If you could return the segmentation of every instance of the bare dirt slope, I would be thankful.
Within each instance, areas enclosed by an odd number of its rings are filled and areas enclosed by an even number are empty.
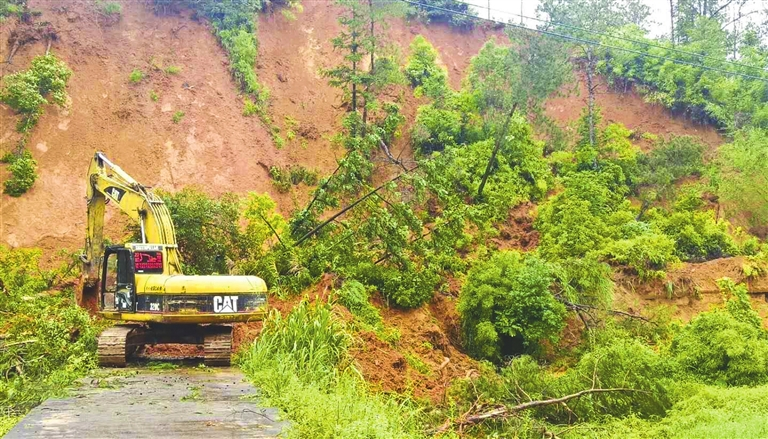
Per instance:
[[[259,407],[255,398],[255,389],[245,382],[243,374],[234,369],[196,370],[191,369],[161,371],[133,370],[114,372],[96,371],[96,375],[81,380],[82,385],[72,391],[70,397],[48,400],[34,409],[4,437],[10,439],[37,438],[74,438],[78,439],[125,438],[191,438],[196,437],[259,438],[276,438],[285,426],[279,419],[277,410]]]
[[[121,21],[110,25],[95,11],[93,2],[83,0],[30,0],[30,6],[43,12],[39,20],[51,22],[60,36],[51,49],[75,71],[69,86],[71,102],[64,110],[50,106],[30,138],[29,147],[39,164],[39,179],[31,191],[20,198],[0,197],[0,242],[14,246],[40,246],[47,248],[79,248],[85,231],[84,172],[94,150],[101,150],[142,183],[171,191],[193,184],[214,195],[229,191],[243,193],[248,191],[269,192],[286,214],[306,197],[306,193],[278,194],[270,183],[267,170],[272,165],[302,164],[329,174],[342,151],[332,146],[330,138],[341,122],[341,96],[318,72],[339,62],[342,55],[333,50],[330,40],[338,31],[338,10],[330,0],[304,2],[304,11],[292,22],[279,13],[260,16],[260,54],[256,72],[272,92],[270,111],[284,138],[291,122],[305,137],[288,142],[282,150],[275,147],[268,132],[257,119],[242,116],[242,99],[228,74],[226,57],[205,23],[193,20],[190,11],[158,18],[144,2],[124,1]],[[390,21],[387,36],[405,60],[412,37],[422,33],[437,47],[454,87],[458,88],[471,58],[487,39],[499,37],[499,30],[480,28],[464,34],[442,25],[427,25],[395,19]],[[648,105],[637,94],[619,94],[602,87],[597,99],[607,121],[621,122],[638,131],[662,134],[690,134],[702,137],[713,145],[720,140],[714,131],[670,116],[664,109]],[[584,92],[550,101],[548,113],[565,125],[577,118],[586,99]],[[27,67],[33,57],[46,51],[43,42],[21,47],[12,64],[0,66],[2,76]],[[15,117],[9,109],[0,106],[0,149],[7,150],[16,145]],[[0,58],[8,56],[7,36],[15,23],[8,19],[0,30]],[[404,91],[404,113],[412,117],[419,102]],[[148,76],[136,85],[127,79],[133,69],[143,70]],[[158,69],[173,65],[182,69],[178,75],[167,74]],[[177,110],[186,114],[177,125],[170,120]],[[160,96],[156,103],[148,97],[152,89]],[[407,142],[400,141],[398,147],[407,149]]]

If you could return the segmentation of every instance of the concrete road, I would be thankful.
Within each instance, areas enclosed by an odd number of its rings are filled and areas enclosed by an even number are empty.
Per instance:
[[[81,385],[73,389],[69,397],[62,399],[50,399],[34,409],[4,437],[9,439],[30,438],[76,438],[80,439],[135,438],[276,438],[285,425],[279,421],[276,409],[260,407],[253,387],[245,381],[242,373],[235,369],[220,369],[179,368],[174,370],[115,369],[98,371],[92,376],[81,381]]]

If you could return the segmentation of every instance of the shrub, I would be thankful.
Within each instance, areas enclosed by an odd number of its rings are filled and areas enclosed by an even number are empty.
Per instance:
[[[61,106],[66,102],[67,96],[65,89],[72,72],[65,63],[59,60],[54,55],[50,54],[34,58],[30,69],[3,77],[4,86],[0,92],[0,101],[8,105],[15,111],[21,114],[22,118],[17,125],[17,131],[26,132],[34,126],[43,112],[42,105],[48,103],[47,96],[55,103]]]
[[[129,79],[132,83],[136,83],[140,82],[144,79],[145,75],[142,71],[138,69],[134,69],[129,75]]]
[[[339,302],[343,305],[355,316],[368,325],[374,328],[379,328],[382,324],[382,319],[378,309],[369,302],[369,297],[368,288],[360,282],[353,280],[347,280],[336,292],[339,298]]]
[[[683,371],[710,383],[733,385],[756,385],[768,382],[768,343],[765,332],[761,326],[761,319],[752,308],[744,286],[737,286],[726,280],[721,280],[719,284],[727,298],[726,309],[719,309],[699,314],[676,334],[671,345],[670,352]]]
[[[179,248],[187,274],[197,274],[228,273],[227,260],[239,260],[240,236],[238,224],[240,213],[240,200],[235,196],[227,193],[218,199],[213,199],[197,189],[186,188],[174,194],[159,192],[170,212],[175,227]]]
[[[289,192],[292,185],[298,185],[302,183],[311,186],[317,184],[318,178],[318,171],[314,170],[310,170],[300,165],[292,165],[288,167],[284,167],[274,166],[269,169],[269,173],[273,183],[280,193]]]
[[[435,99],[443,98],[449,90],[447,83],[448,77],[447,71],[437,63],[438,57],[438,52],[423,36],[419,35],[415,37],[410,46],[411,55],[408,58],[404,71],[406,78],[410,81],[411,85],[417,89],[417,94],[423,94],[428,97]]]
[[[493,255],[490,260],[478,264],[470,270],[460,295],[458,309],[461,316],[463,334],[468,348],[475,356],[498,361],[502,356],[514,353],[513,342],[526,350],[535,351],[541,340],[556,341],[563,326],[566,312],[564,305],[555,299],[550,290],[554,277],[553,269],[536,256],[504,251]]]
[[[688,136],[673,137],[667,141],[661,141],[649,154],[642,154],[638,156],[639,177],[637,182],[642,186],[649,186],[662,195],[667,194],[672,189],[673,183],[685,177],[702,174],[705,169],[703,159],[704,146],[695,138]]]
[[[462,124],[461,114],[456,111],[445,109],[439,109],[432,105],[427,105],[419,107],[412,133],[412,141],[414,146],[423,153],[443,150],[448,147],[457,145],[461,140]]]
[[[59,291],[58,284],[64,280],[68,282],[73,280],[70,276],[72,265],[65,265],[53,270],[42,269],[39,265],[40,251],[28,249],[13,250],[0,246],[0,283],[2,290],[0,297],[0,325],[3,335],[0,345],[0,407],[0,420],[4,420],[5,416],[22,414],[49,397],[63,394],[68,386],[96,366],[96,336],[98,329],[88,313],[76,305],[71,287]],[[12,426],[0,421],[0,434]]]
[[[157,92],[153,90],[150,90],[149,95],[150,99],[154,102],[156,102],[159,100],[159,96]]]
[[[12,177],[4,182],[4,193],[14,197],[19,197],[28,191],[33,185],[37,178],[36,169],[37,162],[32,157],[31,153],[24,148],[20,154],[9,154],[2,160],[9,164],[8,169]]]
[[[633,238],[614,241],[608,244],[602,253],[609,261],[626,266],[639,275],[641,279],[661,279],[665,277],[664,270],[669,263],[677,262],[677,258],[674,254],[675,250],[675,242],[666,235],[655,233],[648,233]]]
[[[474,12],[467,3],[457,0],[421,0],[419,5],[415,6],[415,11],[411,15],[417,16],[429,22],[440,22],[449,24],[460,29],[470,29],[475,25]]]
[[[175,112],[172,117],[172,122],[176,124],[180,122],[184,117],[185,116],[185,112],[179,110]]]
[[[738,254],[738,247],[728,232],[728,223],[723,220],[716,221],[712,211],[707,212],[696,211],[692,212],[677,212],[664,216],[658,212],[649,214],[649,217],[660,230],[675,241],[676,255],[682,260],[698,262],[730,256]]]
[[[118,3],[110,1],[106,2],[99,0],[97,0],[96,3],[97,8],[101,14],[108,16],[114,15],[120,17],[122,10],[122,5]]]
[[[247,117],[258,114],[259,112],[259,107],[250,99],[246,97],[243,101],[244,105],[243,111],[243,115]]]
[[[432,297],[440,280],[438,273],[432,267],[418,266],[409,260],[404,260],[402,263],[388,266],[373,264],[369,262],[363,263],[356,267],[354,276],[364,283],[378,288],[381,293],[392,305],[402,308],[416,308],[428,302]]]
[[[173,65],[172,65],[165,68],[164,71],[167,74],[172,74],[174,75],[180,73],[182,69],[181,67]]]

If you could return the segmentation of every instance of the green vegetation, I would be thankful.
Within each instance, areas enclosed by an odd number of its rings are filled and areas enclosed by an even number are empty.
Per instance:
[[[257,105],[250,99],[246,97],[243,101],[244,104],[243,113],[244,116],[249,117],[255,115],[259,113],[259,109]]]
[[[26,8],[27,0],[0,0],[0,23],[9,17],[16,15],[20,17]]]
[[[731,212],[747,212],[752,225],[768,224],[768,194],[762,188],[768,187],[768,131],[760,129],[750,129],[738,133],[733,142],[719,147],[718,167],[720,171],[719,182],[719,193],[727,204]]]
[[[189,4],[211,22],[214,33],[229,56],[230,62],[230,70],[234,78],[244,93],[252,97],[259,110],[260,115],[266,116],[264,106],[269,96],[269,92],[263,85],[259,83],[255,71],[255,67],[258,50],[258,42],[256,37],[257,23],[254,18],[255,14],[262,8],[262,0],[246,0],[242,1],[230,0],[221,1],[215,0],[205,0],[198,2],[193,2]]]
[[[37,162],[32,157],[31,153],[27,149],[23,149],[18,153],[7,153],[0,161],[9,165],[8,170],[11,174],[11,178],[4,182],[4,193],[14,197],[19,197],[28,191],[33,185],[37,178],[36,169]]]
[[[159,99],[159,94],[154,90],[150,90],[149,95],[150,98],[153,102],[157,102]]]
[[[63,62],[51,54],[34,57],[30,69],[5,76],[3,80],[3,86],[0,90],[0,101],[6,104],[22,116],[16,127],[19,132],[25,133],[35,126],[43,112],[43,105],[49,103],[48,98],[59,106],[63,106],[67,100],[66,85],[73,72]]]
[[[140,69],[134,69],[129,76],[129,78],[130,82],[134,83],[138,83],[142,81],[144,79],[145,75]]]
[[[172,65],[171,66],[167,66],[164,70],[165,73],[174,75],[180,73],[182,70],[182,68],[178,66]]]
[[[118,3],[111,1],[105,2],[101,0],[97,0],[95,4],[97,8],[100,13],[106,16],[113,16],[119,19],[122,12],[122,5]]]
[[[478,357],[496,361],[507,355],[515,353],[510,346],[515,344],[526,349],[534,349],[541,340],[548,339],[554,342],[563,328],[566,311],[564,305],[555,298],[550,290],[554,277],[554,269],[536,256],[524,256],[516,252],[499,252],[486,262],[476,265],[469,273],[461,293],[458,310],[462,317],[462,324],[468,348]],[[502,346],[506,346],[506,350],[502,353]]]
[[[407,401],[399,401],[393,397],[370,392],[349,359],[347,349],[352,341],[340,320],[335,317],[328,305],[302,302],[286,317],[273,310],[258,340],[241,357],[240,366],[253,382],[260,388],[270,404],[274,404],[283,410],[292,422],[284,436],[290,438],[320,437],[325,438],[339,437],[392,438],[418,438],[422,436],[417,416]]]
[[[0,327],[3,333],[0,342],[0,407],[0,434],[6,433],[20,417],[49,396],[60,396],[67,386],[96,366],[96,335],[99,330],[86,311],[76,306],[72,289],[73,267],[76,261],[73,257],[70,263],[52,270],[41,269],[39,265],[40,250],[13,250],[0,246]]]
[[[288,192],[292,186],[295,186],[303,183],[308,186],[313,186],[317,184],[318,180],[318,171],[310,170],[300,165],[293,165],[286,168],[274,166],[270,168],[269,173],[273,183],[279,192]]]
[[[186,113],[180,110],[178,110],[173,114],[172,118],[172,122],[176,124],[177,124],[184,118],[185,114]]]
[[[420,19],[426,22],[445,23],[462,30],[471,29],[475,24],[475,13],[468,3],[456,0],[421,0],[419,6],[409,6],[408,16]]]

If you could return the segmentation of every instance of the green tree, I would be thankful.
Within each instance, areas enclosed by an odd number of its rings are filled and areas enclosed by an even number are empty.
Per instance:
[[[546,28],[553,28],[560,32],[590,41],[596,40],[595,33],[606,33],[611,29],[620,27],[630,23],[643,27],[650,14],[650,8],[640,0],[543,0],[538,6],[537,11],[546,14],[553,23],[542,26]],[[589,143],[594,146],[596,142],[594,113],[596,85],[594,81],[597,59],[593,45],[586,43],[575,43],[584,59],[588,96]]]
[[[718,152],[718,163],[720,172],[718,193],[729,209],[749,212],[749,218],[753,225],[761,225],[768,224],[768,130],[758,129],[750,129],[738,133],[732,142],[721,146]]]
[[[458,306],[465,340],[470,351],[478,357],[497,361],[503,356],[522,352],[514,349],[515,339],[520,348],[535,352],[541,340],[556,340],[563,326],[566,312],[564,305],[557,300],[550,291],[554,278],[553,270],[548,264],[535,256],[511,251],[496,253],[487,261],[479,263],[471,269],[461,292]]]

